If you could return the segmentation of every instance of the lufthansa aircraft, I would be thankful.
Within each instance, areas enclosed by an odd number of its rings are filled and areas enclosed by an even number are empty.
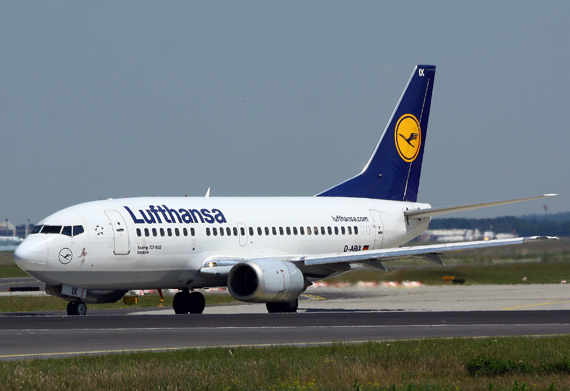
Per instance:
[[[417,197],[435,74],[435,66],[417,65],[371,157],[361,173],[313,197],[231,198],[199,197],[157,197],[102,200],[75,205],[57,212],[41,221],[15,252],[16,263],[29,274],[46,283],[46,292],[69,301],[68,315],[84,315],[87,309],[85,303],[117,302],[128,290],[153,289],[179,289],[172,302],[176,314],[202,313],[205,307],[204,296],[193,289],[226,286],[233,297],[241,301],[266,303],[268,312],[296,312],[298,298],[312,282],[366,265],[385,270],[382,262],[404,257],[419,257],[442,264],[439,253],[513,244],[546,238],[533,237],[486,241],[401,247],[427,229],[432,216],[490,206],[541,198],[549,195],[521,199],[434,209],[428,204],[417,202]]]

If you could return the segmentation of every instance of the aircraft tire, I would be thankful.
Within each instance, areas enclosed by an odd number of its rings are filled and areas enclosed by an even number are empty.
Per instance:
[[[266,307],[268,311],[268,313],[293,313],[297,312],[298,304],[298,299],[295,299],[295,301],[289,302],[272,302],[266,303]]]
[[[188,307],[190,314],[202,314],[204,310],[205,306],[205,299],[202,293],[197,292],[193,292],[189,294],[189,295],[187,303],[188,303]]]
[[[293,300],[295,301],[282,303],[282,312],[292,313],[296,313],[298,308],[298,299]]]
[[[173,299],[173,307],[175,314],[188,314],[189,310],[189,304],[188,306],[190,294],[186,292],[177,292]]]
[[[67,314],[72,316],[79,315],[86,315],[87,309],[86,304],[81,301],[72,301],[68,303],[67,308]]]
[[[274,302],[270,302],[266,303],[266,306],[268,313],[277,313],[281,312],[280,308],[280,304],[282,303]]]

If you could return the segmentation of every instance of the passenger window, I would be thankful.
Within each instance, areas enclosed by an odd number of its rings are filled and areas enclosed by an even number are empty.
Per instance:
[[[84,229],[82,225],[77,225],[73,226],[73,236],[76,236],[81,234],[84,233]]]
[[[195,236],[195,229],[193,228],[190,229],[191,236]],[[186,233],[185,231],[185,236],[187,236]],[[186,229],[185,230],[186,232]]]
[[[297,235],[298,234],[297,227],[293,227],[293,231],[294,235]]]
[[[277,232],[276,227],[272,227],[272,233],[275,237],[277,234]]]
[[[307,227],[307,234],[309,235],[313,234],[312,233],[311,227]]]
[[[338,235],[339,234],[339,230],[337,226],[335,226],[334,229],[335,235]]]
[[[168,236],[171,237],[172,235],[172,229],[170,228],[168,228],[167,231]]]
[[[150,236],[149,229],[147,228],[145,228],[145,237],[149,237]]]
[[[347,228],[348,230],[348,234],[351,235],[352,235],[352,229],[349,225]]]
[[[70,226],[64,226],[62,231],[61,234],[68,236],[72,236],[72,227]]]
[[[211,234],[209,226],[207,229],[206,227],[206,235],[208,236],[212,235]]]
[[[164,237],[165,236],[165,232],[163,228],[160,228],[160,236]]]
[[[246,234],[245,229],[244,227],[240,227],[240,230],[241,236],[245,236]]]
[[[269,232],[269,228],[267,227],[265,227],[265,233],[268,237],[270,233]]]
[[[217,228],[213,227],[215,228],[212,228],[213,234],[215,236],[217,236]]]
[[[187,228],[183,228],[183,234],[184,236],[188,236],[188,232]]]
[[[291,231],[290,227],[286,227],[286,229],[287,235],[291,235]]]
[[[304,229],[304,227],[300,227],[300,234],[303,235],[305,234]]]
[[[152,232],[154,237],[158,236],[157,235],[157,230],[156,228],[152,228]]]
[[[329,235],[332,235],[332,229],[329,225],[327,228],[327,230]]]
[[[233,227],[233,232],[234,236],[238,236],[238,232],[237,227]]]
[[[176,237],[180,236],[180,233],[179,228],[175,228],[175,236],[178,236]]]
[[[250,236],[253,236],[254,235],[254,231],[252,227],[249,227],[249,232]]]
[[[137,228],[136,231],[138,237],[142,237],[141,236],[142,233],[140,228]]]
[[[326,234],[325,229],[322,225],[321,227],[321,234],[324,235]]]
[[[358,234],[358,227],[355,226],[355,234]],[[362,225],[360,228],[361,234],[365,234],[364,233]]]
[[[257,227],[257,231],[259,236],[263,235],[262,234],[262,229],[261,227]]]
[[[226,228],[226,232],[227,236],[231,236],[231,228],[227,227]]]
[[[224,236],[224,228],[220,228],[219,230],[220,232],[220,236]]]
[[[314,227],[314,231],[315,235],[318,235],[319,234],[318,227]]]
[[[279,227],[279,231],[280,235],[284,235],[284,232],[283,227]]]
[[[342,235],[345,235],[345,227],[343,226],[342,225],[341,230]]]

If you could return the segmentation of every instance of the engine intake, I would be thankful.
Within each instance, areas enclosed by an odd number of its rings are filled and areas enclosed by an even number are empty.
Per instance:
[[[249,302],[290,302],[296,299],[306,288],[303,274],[294,264],[287,262],[269,259],[256,259],[237,263],[231,270],[228,277],[228,289],[231,295],[237,300]]]

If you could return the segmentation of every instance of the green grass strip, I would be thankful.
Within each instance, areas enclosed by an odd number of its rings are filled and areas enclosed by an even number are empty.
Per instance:
[[[570,378],[565,368],[570,347],[570,336],[541,338],[434,339],[375,342],[353,345],[338,343],[319,347],[214,348],[183,350],[164,352],[146,352],[74,357],[70,358],[6,362],[0,363],[0,390],[31,389],[62,390],[261,390],[526,390],[569,389]],[[526,370],[506,371],[494,377],[472,375],[466,368],[466,363],[481,357],[492,357],[498,363],[517,363],[519,369],[521,363],[539,370],[527,372]]]

